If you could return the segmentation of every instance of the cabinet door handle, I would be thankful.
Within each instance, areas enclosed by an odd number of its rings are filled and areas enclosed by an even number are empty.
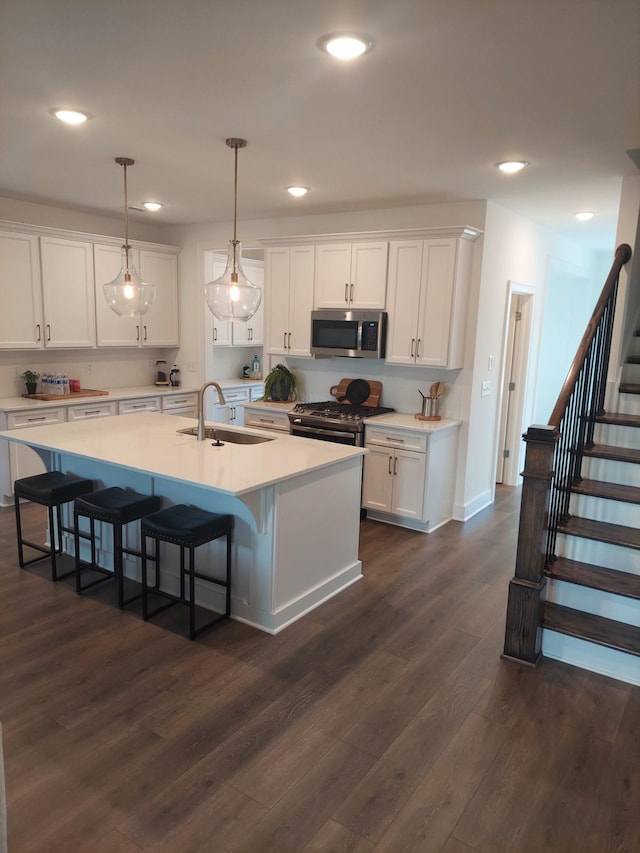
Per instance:
[[[136,341],[140,342],[140,326],[138,325],[136,325]]]
[[[411,343],[411,354],[410,352],[411,358],[413,358],[415,357],[414,351],[415,347],[415,338],[412,338]]]
[[[213,329],[213,342],[217,341],[217,329],[215,326]]]
[[[291,332],[289,332],[288,335],[288,348],[290,351],[291,347]]]
[[[348,298],[349,284],[347,283],[345,283],[345,288],[344,300],[347,305],[349,300]]]
[[[143,324],[144,336],[143,340],[146,341],[147,341],[147,326]]]
[[[36,342],[40,342],[41,338],[41,329],[40,324],[36,324],[37,334]]]
[[[286,330],[283,334],[283,349],[287,350],[287,333]]]
[[[388,472],[390,476],[392,473],[392,461],[393,457],[391,456],[389,456],[388,461]]]
[[[354,294],[354,285],[355,284],[351,283],[350,288],[350,302],[353,302]]]
[[[396,457],[394,461],[393,474],[396,475],[397,475],[397,468],[398,458]]]
[[[51,331],[50,324],[46,324],[47,334],[47,341],[51,341]]]
[[[420,351],[421,339],[418,339],[417,341],[416,354],[416,358],[420,358]]]

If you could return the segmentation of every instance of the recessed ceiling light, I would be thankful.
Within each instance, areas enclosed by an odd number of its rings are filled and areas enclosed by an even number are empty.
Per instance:
[[[513,174],[518,172],[525,168],[528,164],[529,165],[527,161],[504,161],[496,164],[499,169],[505,173],[509,174]]]
[[[291,186],[286,188],[289,193],[296,198],[304,196],[309,190],[309,188],[301,186]]]
[[[157,211],[161,209],[164,205],[162,203],[151,201],[147,201],[149,202],[144,202],[142,206],[149,211]]]
[[[594,217],[594,213],[589,211],[582,211],[584,212],[579,212],[575,214],[577,220],[582,221],[588,221]]]
[[[87,113],[68,109],[55,108],[49,111],[50,113],[60,120],[68,124],[77,125],[81,124],[88,120],[91,116]]]
[[[333,34],[322,37],[319,41],[319,45],[322,50],[337,58],[345,60],[353,59],[369,51],[372,47],[372,43],[371,39],[365,36],[353,34]]]

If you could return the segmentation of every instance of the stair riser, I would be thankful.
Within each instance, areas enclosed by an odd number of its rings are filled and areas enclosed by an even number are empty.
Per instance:
[[[640,601],[557,580],[548,579],[546,599],[551,602],[634,626],[640,627]]]
[[[618,398],[618,403],[617,410],[619,414],[631,414],[640,415],[640,395],[636,394],[621,393]]]
[[[640,551],[595,540],[587,539],[581,537],[558,534],[555,552],[557,556],[563,556],[573,560],[640,575]]]
[[[621,375],[621,382],[626,383],[640,383],[640,364],[630,363],[625,363],[622,368]]]
[[[605,482],[616,483],[634,487],[640,487],[640,464],[619,461],[594,457],[583,457],[582,474],[583,478]]]
[[[595,424],[594,440],[596,444],[600,444],[627,448],[636,449],[640,446],[640,429],[636,427],[620,426],[608,424]]]
[[[640,665],[637,657],[593,643],[582,640],[547,629],[542,630],[542,652],[545,657],[561,661],[574,666],[631,684],[640,686]]]
[[[571,495],[570,508],[570,514],[580,517],[635,528],[640,527],[640,505],[606,499],[585,495],[574,494]]]

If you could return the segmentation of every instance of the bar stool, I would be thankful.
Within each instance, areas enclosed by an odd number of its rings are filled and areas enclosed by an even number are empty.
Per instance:
[[[73,532],[73,528],[62,526],[61,505],[72,502],[76,497],[91,492],[95,486],[91,480],[79,478],[59,471],[52,471],[45,473],[19,479],[14,482],[14,495],[19,563],[21,568],[40,561],[49,555],[51,563],[51,578],[55,581],[73,574],[73,570],[58,575],[56,556],[62,553],[62,532]],[[50,547],[34,543],[24,538],[22,534],[20,499],[47,506],[48,512]],[[23,551],[23,544],[42,553],[42,556],[25,561]],[[54,521],[54,507],[56,512]]]
[[[141,591],[125,600],[124,595],[124,577],[123,558],[124,554],[141,557],[140,551],[123,546],[123,529],[125,525],[138,520],[144,516],[159,509],[162,501],[160,497],[143,495],[117,487],[110,487],[75,499],[74,507],[76,568],[76,590],[78,594],[104,581],[115,578],[118,583],[118,607],[122,608],[140,597]],[[100,566],[96,558],[95,521],[111,524],[113,531],[113,570]],[[80,538],[91,541],[91,561],[87,562],[80,559]],[[105,576],[82,585],[82,573],[87,570],[93,570]],[[82,517],[88,518],[90,525],[89,533],[80,530],[79,521]]]
[[[142,544],[142,577],[143,617],[145,621],[176,603],[189,604],[189,636],[191,640],[201,633],[230,616],[231,570],[231,551],[234,520],[233,516],[212,513],[191,505],[179,504],[146,516],[141,522]],[[222,537],[226,536],[226,569],[225,580],[221,581],[196,571],[194,562],[195,548]],[[213,619],[196,627],[196,607],[195,578],[225,588],[225,611],[216,615]],[[180,549],[180,594],[176,595],[160,590],[160,552],[159,545],[160,541],[178,545]],[[149,612],[148,597],[150,590],[170,601]],[[147,574],[147,559],[155,560],[155,585],[150,587]],[[146,543],[147,537],[155,540],[155,557],[147,554]],[[185,583],[187,576],[189,581],[189,594],[187,599],[185,592]],[[189,555],[188,565],[185,567],[185,550]]]

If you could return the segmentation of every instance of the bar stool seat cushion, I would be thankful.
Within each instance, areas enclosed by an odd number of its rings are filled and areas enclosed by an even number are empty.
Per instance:
[[[76,512],[92,517],[96,520],[116,524],[124,525],[158,509],[161,504],[161,498],[157,496],[147,496],[128,491],[120,487],[110,487],[85,496],[76,498],[74,506]]]
[[[148,515],[142,520],[141,527],[143,533],[150,537],[157,537],[165,541],[188,547],[195,547],[223,536],[229,533],[233,526],[233,516],[213,513],[196,507],[184,504],[179,504]]]
[[[33,502],[48,505],[55,505],[69,502],[80,496],[92,491],[94,483],[90,480],[82,479],[57,471],[53,471],[16,480],[14,484],[14,493],[17,497],[29,500]]]

